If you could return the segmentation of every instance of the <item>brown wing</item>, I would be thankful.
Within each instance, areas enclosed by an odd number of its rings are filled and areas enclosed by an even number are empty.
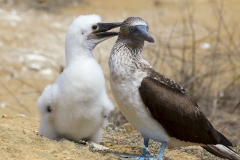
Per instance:
[[[153,70],[152,69],[150,77],[143,78],[141,85],[139,89],[140,94],[144,103],[149,110],[153,118],[161,124],[169,135],[183,141],[187,141],[191,142],[207,144],[215,144],[220,143],[220,139],[216,130],[212,126],[211,124],[199,109],[195,101],[191,97],[184,89],[174,82]]]

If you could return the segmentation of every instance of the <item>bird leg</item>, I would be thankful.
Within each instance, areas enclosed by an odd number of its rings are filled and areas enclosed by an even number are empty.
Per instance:
[[[148,147],[149,139],[148,138],[144,138],[144,148],[142,150],[142,155],[134,155],[120,154],[116,154],[114,155],[119,156],[123,158],[134,158],[136,160],[155,160],[157,159],[151,156],[150,155],[149,150],[148,152]]]
[[[162,141],[161,148],[158,154],[157,159],[159,160],[163,160],[164,158],[164,153],[167,143],[168,142]]]
[[[150,156],[150,154],[148,150],[149,140],[150,139],[144,138],[144,147],[142,151],[142,156],[146,157],[147,155]]]

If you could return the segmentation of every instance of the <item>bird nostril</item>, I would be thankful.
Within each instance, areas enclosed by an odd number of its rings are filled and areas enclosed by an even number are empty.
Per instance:
[[[99,27],[97,25],[93,25],[92,28],[94,30],[95,30]]]

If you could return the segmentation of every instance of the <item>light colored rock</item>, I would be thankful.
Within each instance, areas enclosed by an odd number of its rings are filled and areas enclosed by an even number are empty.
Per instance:
[[[6,108],[7,104],[4,102],[0,102],[0,107],[2,108]]]
[[[39,72],[43,75],[52,75],[53,72],[52,69],[48,68],[46,69],[44,69]]]
[[[33,70],[37,71],[41,70],[42,66],[40,64],[36,63],[31,63],[29,67],[32,71]]]
[[[209,43],[203,42],[204,43],[200,43],[200,48],[206,50],[211,48],[211,45]]]
[[[135,131],[135,130],[131,124],[129,123],[127,123],[122,126],[125,128],[127,134],[128,133],[129,134]]]

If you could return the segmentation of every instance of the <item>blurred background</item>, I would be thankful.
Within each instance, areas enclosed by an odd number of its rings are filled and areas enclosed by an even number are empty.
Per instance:
[[[56,78],[60,73],[61,67],[64,63],[64,44],[66,32],[69,26],[76,16],[83,14],[99,14],[102,18],[103,22],[120,22],[131,16],[137,16],[146,20],[149,24],[151,33],[155,39],[155,44],[150,44],[146,43],[143,53],[143,57],[158,71],[178,83],[188,91],[194,98],[197,102],[200,108],[213,124],[215,128],[224,133],[235,145],[239,144],[240,136],[240,107],[235,109],[240,100],[240,26],[239,22],[240,8],[240,0],[151,0],[123,0],[119,1],[107,0],[5,0],[0,0],[0,114],[23,114],[32,117],[40,118],[36,106],[37,100],[46,85],[54,83]],[[105,75],[107,91],[110,97],[115,104],[116,108],[111,119],[117,126],[127,123],[119,111],[112,95],[109,83],[109,79],[108,58],[112,47],[116,40],[116,37],[104,42],[97,46],[94,52],[95,57],[102,67]]]

